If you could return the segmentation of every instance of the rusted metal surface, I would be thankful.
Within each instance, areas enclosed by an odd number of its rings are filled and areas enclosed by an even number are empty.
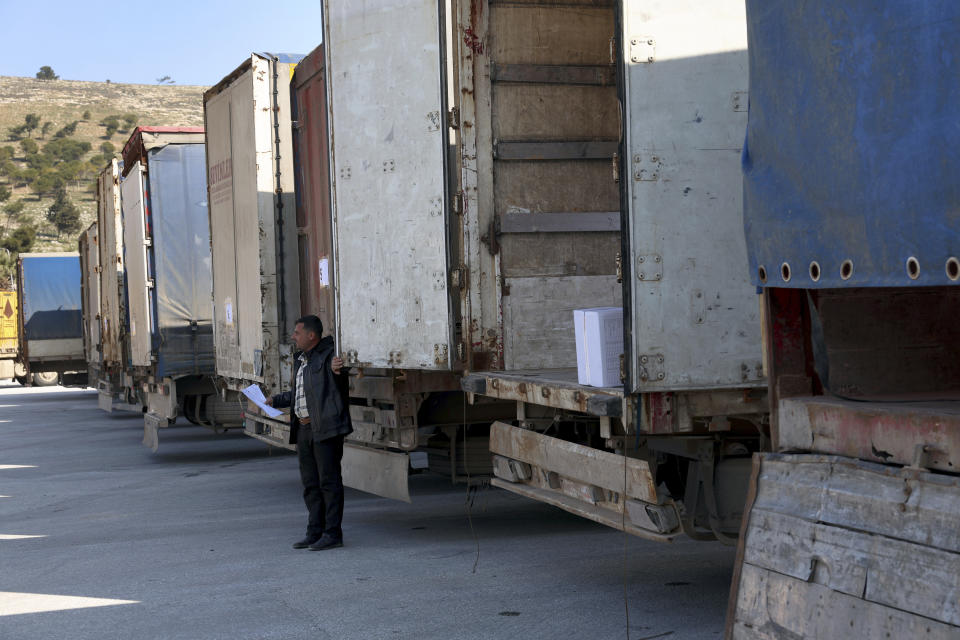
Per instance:
[[[528,484],[513,483],[499,478],[493,478],[490,482],[492,486],[506,490],[524,497],[557,507],[573,514],[625,532],[641,538],[659,542],[671,542],[679,534],[662,534],[637,527],[627,518],[617,511],[594,505],[553,490],[546,489]]]
[[[292,79],[293,97],[291,104],[294,123],[294,156],[296,191],[298,241],[300,264],[300,308],[302,314],[314,314],[321,318],[324,326],[332,330],[335,326],[333,293],[335,285],[333,278],[334,273],[330,201],[329,158],[329,142],[327,128],[327,109],[324,49],[320,45],[297,65]]]
[[[622,413],[623,393],[621,388],[599,388],[577,384],[576,370],[550,370],[474,373],[464,377],[463,390],[490,397],[585,413],[598,416],[620,417]]]
[[[770,406],[772,410],[770,427],[773,450],[779,449],[778,422],[777,408],[781,398],[811,395],[815,384],[811,351],[808,339],[809,323],[807,304],[802,291],[793,289],[765,288],[763,296],[764,314],[766,326],[764,333]]]
[[[904,403],[860,402],[821,396],[815,397],[781,399],[779,406],[779,450],[801,450],[841,455],[877,462],[919,466],[940,471],[960,472],[960,405],[955,402],[924,402]]]
[[[487,45],[490,14],[487,0],[457,0],[454,53],[457,58],[458,89],[454,98],[460,112],[459,150],[459,231],[461,240],[460,259],[463,275],[460,299],[463,328],[464,360],[469,370],[494,370],[503,368],[504,351],[502,302],[503,286],[498,255],[492,255],[481,239],[495,218],[492,140],[490,62]]]
[[[100,243],[97,223],[93,222],[86,230],[81,233],[78,242],[81,272],[81,300],[83,324],[83,337],[84,351],[89,373],[98,375],[101,362],[100,339],[100,283],[99,247]]]
[[[126,333],[125,297],[123,289],[124,267],[122,219],[119,164],[115,158],[98,175],[97,206],[97,223],[100,237],[99,248],[99,264],[101,269],[100,308],[100,339],[103,369],[116,371],[123,367],[125,362],[123,341]]]
[[[616,500],[620,500],[623,495],[650,503],[657,503],[658,499],[652,472],[646,461],[622,456],[609,452],[562,440],[500,422],[494,422],[490,431],[490,448],[492,453],[525,463],[574,481],[582,485],[590,485],[617,494]],[[529,480],[537,482],[538,474],[532,474]],[[597,501],[588,496],[593,503]]]

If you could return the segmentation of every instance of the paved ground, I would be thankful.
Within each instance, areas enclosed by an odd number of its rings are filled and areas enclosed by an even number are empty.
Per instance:
[[[196,426],[176,426],[162,432],[157,455],[141,446],[141,417],[99,412],[94,391],[26,389],[0,384],[0,588],[0,639],[180,639],[503,638],[626,638],[625,579],[631,639],[711,639],[720,638],[734,551],[719,545],[683,541],[665,546],[623,537],[620,533],[502,491],[483,489],[473,500],[472,514],[480,558],[467,518],[465,490],[434,476],[412,478],[413,505],[348,491],[344,548],[325,552],[293,551],[289,545],[302,534],[305,519],[294,458],[239,434],[219,436]]]

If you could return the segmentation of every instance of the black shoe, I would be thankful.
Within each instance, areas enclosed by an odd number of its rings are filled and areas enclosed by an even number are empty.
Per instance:
[[[325,550],[344,546],[342,539],[334,538],[331,536],[324,534],[320,539],[309,545],[309,549],[313,551]]]
[[[292,544],[293,549],[302,549],[307,548],[314,544],[318,542],[321,538],[316,536],[309,536],[309,535],[304,538]]]

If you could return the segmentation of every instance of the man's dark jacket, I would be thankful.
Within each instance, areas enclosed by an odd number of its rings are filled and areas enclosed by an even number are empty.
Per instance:
[[[341,435],[347,435],[353,431],[349,410],[349,380],[346,368],[338,375],[332,372],[331,363],[334,356],[335,346],[333,338],[328,336],[322,339],[315,347],[306,353],[307,360],[304,365],[303,380],[308,411],[311,421],[309,425],[315,441],[321,441]],[[293,379],[290,390],[273,396],[273,406],[277,408],[294,407],[297,391],[297,372],[300,365],[299,357],[302,352],[296,352],[294,356]],[[300,424],[293,410],[291,410],[291,444],[296,442]]]

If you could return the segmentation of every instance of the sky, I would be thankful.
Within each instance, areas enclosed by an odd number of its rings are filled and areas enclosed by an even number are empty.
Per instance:
[[[169,76],[179,85],[213,85],[242,63],[254,51],[263,52],[307,54],[322,42],[322,12],[320,0],[269,0],[258,2],[247,0],[175,0],[92,3],[79,0],[0,0],[0,75],[34,77],[41,66],[49,65],[61,79],[144,84],[156,84],[160,77]]]

